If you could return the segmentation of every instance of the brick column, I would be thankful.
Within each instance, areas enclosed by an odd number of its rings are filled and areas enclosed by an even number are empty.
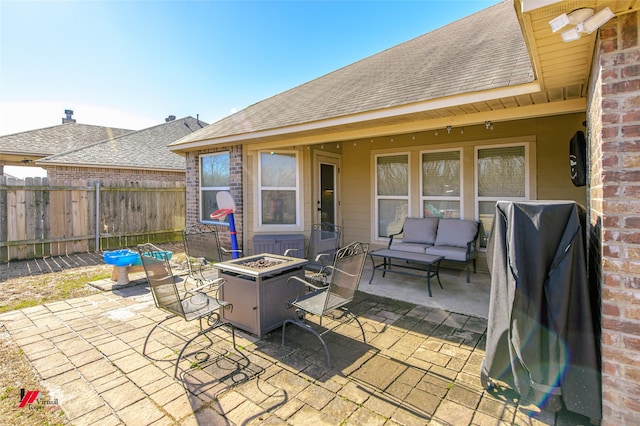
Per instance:
[[[596,262],[590,264],[591,270],[601,277],[602,299],[603,425],[640,424],[640,48],[638,40],[638,11],[614,18],[600,32],[600,42],[593,68],[590,105],[588,113],[590,160],[589,202],[590,224],[590,252]]]

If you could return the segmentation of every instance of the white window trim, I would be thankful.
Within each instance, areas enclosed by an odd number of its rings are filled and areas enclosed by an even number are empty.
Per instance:
[[[228,223],[219,221],[211,220],[206,220],[201,217],[202,209],[203,191],[230,191],[230,186],[220,187],[202,187],[202,164],[203,158],[222,155],[226,155],[230,157],[230,152],[226,151],[214,152],[216,153],[200,154],[198,161],[198,174],[199,190],[198,221],[201,223],[214,224],[219,225],[228,226]]]
[[[302,162],[302,156],[299,150],[258,150],[256,153],[256,163],[257,176],[255,189],[254,204],[257,207],[254,213],[254,225],[256,232],[297,232],[304,231],[303,223],[304,211],[301,189],[301,182],[304,182]],[[294,154],[296,161],[296,183],[295,187],[277,187],[280,189],[295,190],[296,196],[296,224],[262,224],[262,189],[271,189],[274,187],[262,187],[261,180],[261,154],[268,154],[272,153],[283,154]]]
[[[411,197],[412,193],[412,170],[411,166],[412,162],[412,151],[392,151],[394,152],[389,152],[374,154],[372,158],[373,188],[373,204],[372,208],[374,219],[372,230],[372,236],[371,240],[377,242],[382,242],[386,244],[390,238],[380,237],[378,228],[379,222],[378,200],[382,199],[389,200],[407,200],[409,216],[412,209]],[[377,159],[381,157],[398,156],[401,155],[407,155],[408,177],[408,181],[407,196],[378,196],[377,163]]]
[[[445,201],[459,201],[460,205],[460,217],[464,219],[464,201],[465,197],[464,184],[464,173],[463,150],[460,146],[460,148],[443,149],[433,150],[423,150],[419,151],[419,172],[420,206],[421,217],[424,217],[424,201],[428,200]],[[426,154],[440,152],[453,152],[456,151],[459,153],[460,171],[459,183],[460,191],[460,195],[452,197],[442,196],[424,196],[422,191],[424,183],[422,169],[422,162],[423,154]]]

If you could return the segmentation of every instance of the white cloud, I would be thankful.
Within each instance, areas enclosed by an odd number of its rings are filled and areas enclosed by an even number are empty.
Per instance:
[[[163,123],[163,118],[156,119],[131,113],[124,110],[84,103],[70,103],[54,101],[0,101],[0,135],[4,135],[62,124],[62,118],[65,117],[64,110],[69,109],[74,111],[73,117],[78,123],[138,130]]]

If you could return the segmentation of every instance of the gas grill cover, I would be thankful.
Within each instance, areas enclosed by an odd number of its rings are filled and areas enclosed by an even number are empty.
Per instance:
[[[496,213],[487,248],[487,259],[491,277],[491,293],[487,336],[486,355],[481,366],[481,375],[484,385],[491,378],[506,382],[522,396],[532,396],[549,410],[560,400],[571,411],[595,419],[601,419],[601,400],[598,291],[595,284],[589,282],[586,263],[584,208],[574,202],[554,201],[546,202],[517,202],[499,201],[496,205]]]

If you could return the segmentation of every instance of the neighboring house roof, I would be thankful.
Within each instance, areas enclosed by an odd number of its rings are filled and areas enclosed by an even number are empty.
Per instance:
[[[204,127],[208,124],[192,117],[186,117],[148,128],[72,150],[36,161],[36,165],[43,167],[53,166],[95,167],[118,168],[151,169],[159,170],[185,171],[185,160],[183,156],[171,152],[168,148],[168,144]]]
[[[60,125],[0,136],[0,154],[20,157],[39,158],[67,151],[99,141],[123,135],[131,132],[134,130],[73,123],[67,123]]]
[[[403,106],[452,96],[526,84],[534,81],[533,70],[512,1],[505,1],[433,31],[250,106],[172,144],[176,150],[191,142],[294,126],[317,121]],[[363,117],[364,121],[376,117]]]

